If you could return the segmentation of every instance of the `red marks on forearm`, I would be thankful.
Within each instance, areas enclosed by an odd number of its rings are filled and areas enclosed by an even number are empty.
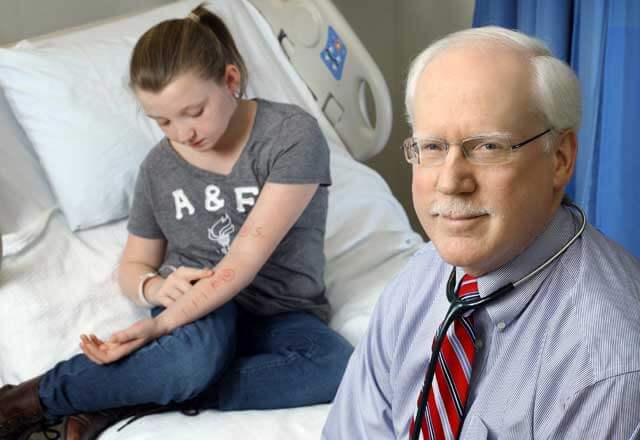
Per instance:
[[[232,281],[235,277],[235,271],[232,269],[227,268],[222,270],[220,275],[223,281],[228,282]]]
[[[215,289],[219,288],[223,284],[232,281],[236,275],[235,270],[228,268],[226,268],[216,272],[216,273],[212,278],[209,284],[211,288]]]
[[[194,297],[191,298],[190,304],[185,304],[181,311],[184,317],[189,321],[193,320],[193,317],[198,315],[200,311],[200,307],[204,304],[206,305],[209,301],[209,297],[212,290],[218,289],[226,283],[233,281],[236,277],[236,271],[230,268],[224,268],[226,269],[216,270],[213,276],[207,279],[210,290],[206,288],[207,284],[199,285],[195,287],[196,291]]]
[[[240,237],[263,238],[265,235],[262,226],[257,226],[254,221],[247,219],[243,225],[238,233],[239,238]]]

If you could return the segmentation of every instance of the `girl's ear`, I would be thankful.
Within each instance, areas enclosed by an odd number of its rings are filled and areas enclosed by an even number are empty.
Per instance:
[[[241,73],[237,66],[233,64],[228,64],[225,69],[223,81],[224,84],[233,95],[237,97],[240,95],[241,77]]]

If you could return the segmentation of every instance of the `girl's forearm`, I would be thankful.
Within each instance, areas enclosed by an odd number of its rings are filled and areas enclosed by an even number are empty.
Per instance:
[[[138,289],[141,275],[154,271],[155,268],[143,263],[131,262],[122,262],[118,270],[118,280],[121,290],[131,301],[140,306],[146,306],[139,301]],[[155,284],[162,279],[157,279],[153,278],[145,283],[145,290],[156,287]]]
[[[156,317],[165,334],[170,332],[179,327],[194,321],[206,315],[224,304],[252,282],[259,268],[253,258],[245,258],[241,255],[234,255],[230,253],[215,267],[213,276],[200,280],[186,293]]]

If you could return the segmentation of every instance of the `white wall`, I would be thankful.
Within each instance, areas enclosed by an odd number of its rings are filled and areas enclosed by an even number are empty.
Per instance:
[[[66,0],[64,10],[55,6],[60,2],[50,2],[46,0],[0,0],[0,14],[3,24],[0,28],[0,45],[11,43],[19,39],[45,34],[71,26],[76,26],[80,23],[86,23],[150,8],[169,3],[173,0]],[[5,20],[6,17],[15,17],[15,20]]]
[[[393,104],[394,122],[390,139],[384,151],[367,163],[375,169],[386,179],[396,196],[404,206],[416,231],[423,233],[414,212],[411,200],[411,169],[401,156],[400,147],[402,140],[410,135],[409,128],[405,121],[404,104],[404,82],[410,61],[423,49],[435,40],[451,32],[471,27],[475,0],[332,0],[354,29],[376,62],[380,67],[390,89]]]

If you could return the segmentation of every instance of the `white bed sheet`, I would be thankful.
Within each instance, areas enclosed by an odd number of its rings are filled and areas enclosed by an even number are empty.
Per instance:
[[[7,259],[0,273],[0,383],[15,383],[41,373],[59,361],[78,353],[79,334],[92,332],[103,338],[144,316],[147,312],[136,307],[119,292],[115,273],[119,257],[126,238],[126,220],[83,231],[72,233],[59,212],[54,214],[41,237],[24,251]],[[405,228],[406,217],[400,205],[387,188],[385,196],[375,188],[387,185],[377,174],[345,155],[332,156],[332,168],[338,176],[354,176],[336,179],[330,190],[329,216],[340,216],[348,204],[358,222],[347,219],[347,225],[334,218],[332,223],[341,226],[327,232],[328,263],[326,273],[328,296],[335,311],[330,325],[355,344],[364,332],[376,300],[391,277],[420,245],[420,238]],[[250,411],[226,413],[207,411],[194,418],[175,413],[145,417],[118,433],[118,424],[108,430],[101,439],[204,438],[318,439],[330,405],[272,411]],[[360,234],[363,228],[370,232],[369,239],[356,242],[349,241],[357,228]],[[353,185],[380,195],[373,199],[353,191]],[[35,341],[46,341],[46,350]]]

